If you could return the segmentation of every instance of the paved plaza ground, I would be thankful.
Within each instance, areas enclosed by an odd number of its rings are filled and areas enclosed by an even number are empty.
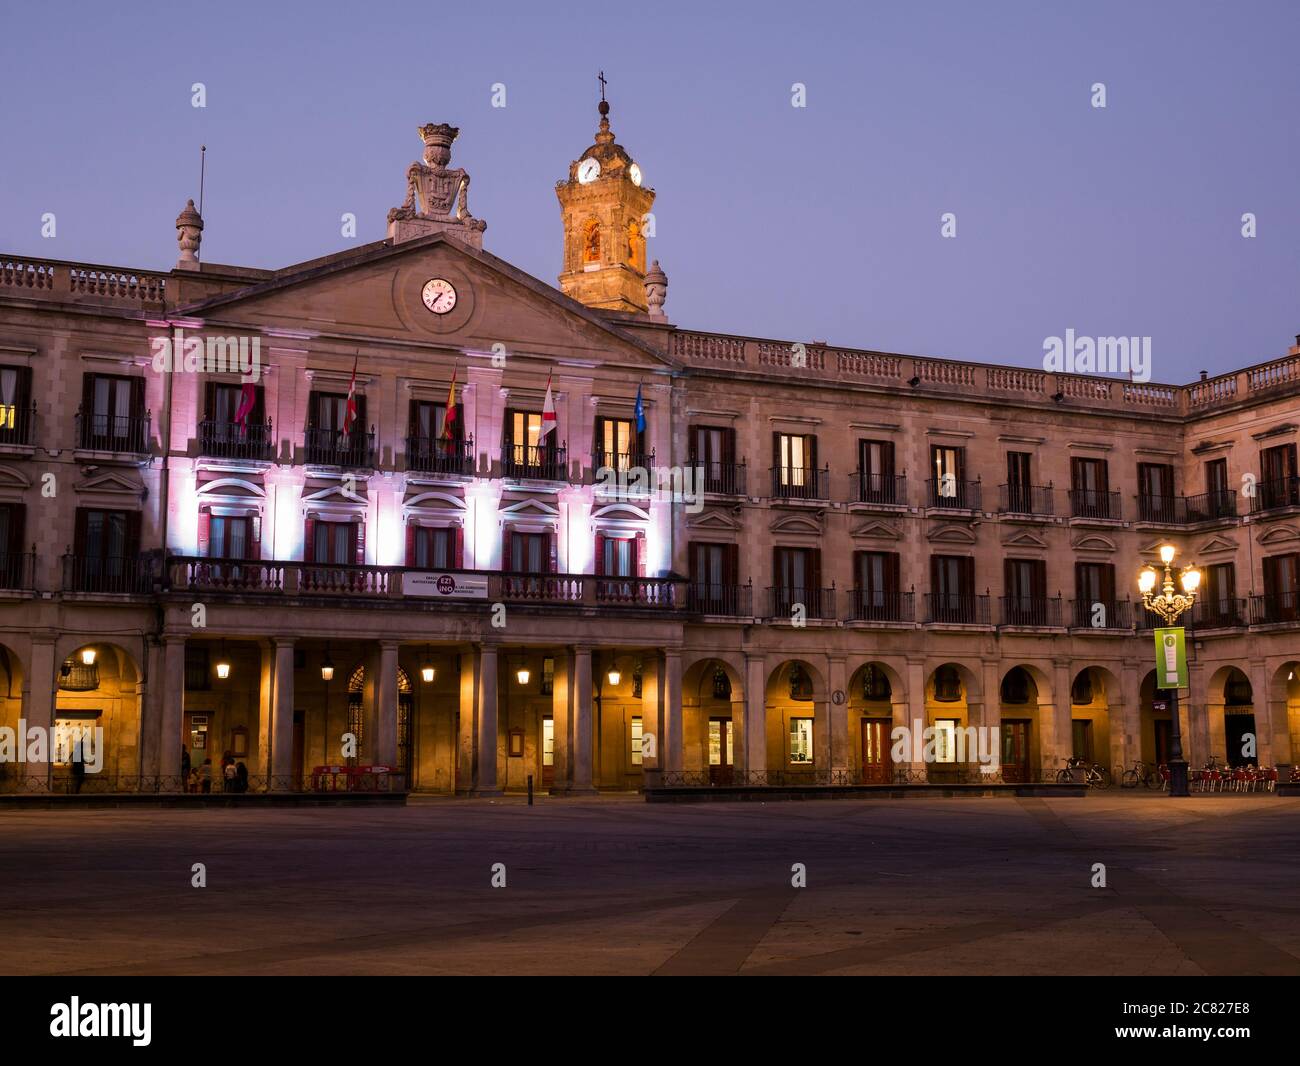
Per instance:
[[[11,974],[1064,974],[1300,974],[1300,799],[1225,795],[1185,799],[1111,792],[1078,799],[927,799],[652,805],[634,796],[539,801],[416,799],[405,809],[0,810],[0,972]],[[207,888],[190,887],[193,863],[206,864]],[[1107,888],[1091,888],[1094,863],[1105,863]],[[795,863],[806,867],[807,888],[790,887]],[[505,863],[506,888],[490,887],[495,863]]]

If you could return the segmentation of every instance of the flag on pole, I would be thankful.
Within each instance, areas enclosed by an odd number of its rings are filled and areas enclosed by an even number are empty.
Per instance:
[[[539,444],[551,433],[556,429],[556,413],[551,384],[551,376],[548,372],[548,379],[542,415],[541,426],[538,439]]]
[[[636,429],[639,434],[645,431],[646,423],[642,393],[642,387],[639,382],[635,402],[635,413]]]
[[[346,403],[342,428],[343,437],[349,436],[357,415],[357,409],[355,383],[357,364],[357,357],[354,357],[354,365],[349,386]]]
[[[457,426],[459,419],[458,408],[456,402],[456,368],[453,366],[453,375],[450,385],[443,420],[443,426],[441,436],[445,448],[450,449],[454,442],[457,434]]]
[[[234,416],[234,422],[243,430],[247,430],[247,422],[256,404],[256,387],[252,381],[245,381],[242,387],[241,399]]]

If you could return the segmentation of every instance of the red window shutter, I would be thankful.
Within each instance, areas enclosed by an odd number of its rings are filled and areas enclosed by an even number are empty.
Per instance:
[[[262,557],[261,550],[261,532],[262,518],[260,514],[254,514],[249,517],[249,535],[247,553],[247,558],[251,561],[260,561]]]
[[[722,455],[719,457],[716,456],[710,457],[716,460],[720,458],[723,463],[735,463],[736,447],[736,432],[734,428],[726,428],[721,435],[722,443]]]
[[[808,571],[810,575],[810,585],[813,591],[813,595],[816,596],[822,585],[821,564],[821,553],[820,549],[809,549],[809,562]]]
[[[594,574],[598,576],[603,576],[605,572],[605,552],[604,547],[606,538],[603,533],[597,532],[595,536],[595,557]]]
[[[454,567],[457,569],[464,569],[464,524],[455,527],[454,532]]]
[[[781,433],[773,431],[772,436],[773,447],[772,452],[773,457],[772,462],[772,466],[778,468],[783,466],[781,451]]]
[[[814,470],[818,469],[817,454],[817,436],[810,434],[805,436],[806,445],[805,452],[809,469]]]
[[[637,531],[634,542],[636,555],[636,573],[638,577],[645,577],[647,561],[646,558],[646,536],[644,531]]]
[[[1115,576],[1113,564],[1103,564],[1101,570],[1101,588],[1103,601],[1109,603],[1115,600]]]
[[[412,567],[416,565],[416,545],[417,527],[413,521],[408,519],[405,531],[405,566]]]
[[[310,562],[314,561],[314,532],[316,523],[316,519],[310,517],[305,520],[304,533],[303,558],[304,562]]]
[[[512,570],[512,536],[510,527],[504,527],[502,534],[502,556],[500,570],[508,572]]]
[[[197,535],[197,547],[198,555],[205,558],[210,557],[211,552],[210,535],[211,513],[207,511],[201,511],[198,516]]]
[[[366,559],[365,530],[365,522],[359,521],[354,524],[355,552],[355,557],[356,565],[361,566],[365,565]]]

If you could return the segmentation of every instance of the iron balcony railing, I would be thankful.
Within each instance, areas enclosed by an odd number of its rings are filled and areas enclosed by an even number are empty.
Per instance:
[[[1300,505],[1300,477],[1285,477],[1280,479],[1260,480],[1254,487],[1255,492],[1252,510],[1258,512],[1283,509]]]
[[[775,466],[770,468],[772,497],[776,499],[792,499],[825,500],[829,499],[829,467],[819,469],[807,467]]]
[[[1196,600],[1186,616],[1188,628],[1197,629],[1237,628],[1246,626],[1249,621],[1248,601],[1243,597],[1222,597],[1210,599],[1201,594]]]
[[[697,471],[696,476],[705,493],[719,495],[738,496],[746,494],[746,464],[742,463],[718,461],[704,461],[692,456],[689,464]]]
[[[1055,512],[1054,489],[1052,485],[1042,486],[1015,484],[999,485],[999,512],[1007,514],[1053,516]]]
[[[804,618],[823,620],[835,620],[835,588],[808,588],[788,586],[767,588],[767,617],[774,619],[791,619],[801,613]]]
[[[694,613],[732,617],[749,617],[753,615],[752,594],[752,582],[744,586],[701,582],[692,582],[687,587],[687,608]]]
[[[592,468],[598,479],[603,469],[621,472],[636,471],[652,471],[655,464],[655,450],[648,451],[609,452],[600,447],[593,451]]]
[[[1099,520],[1120,520],[1122,515],[1121,497],[1119,491],[1109,491],[1078,489],[1071,489],[1069,493],[1072,517]]]
[[[927,505],[932,508],[963,510],[979,510],[982,506],[982,486],[980,480],[970,481],[945,477],[937,479],[931,479],[926,481],[926,493]]]
[[[35,445],[36,413],[35,404],[28,406],[10,406],[0,405],[0,445],[31,446]]]
[[[68,554],[63,557],[63,591],[118,594],[146,594],[152,591],[155,579],[155,559],[151,556],[80,556]]]
[[[511,478],[556,481],[563,481],[568,479],[567,450],[565,445],[550,446],[508,445],[502,448],[502,461],[504,476]]]
[[[36,556],[34,551],[26,553],[0,553],[0,588],[13,591],[29,591],[34,589],[34,580]]]
[[[1050,628],[1063,626],[1063,602],[1059,594],[1056,598],[1022,596],[1000,596],[1000,613],[1001,625],[1008,626]]]
[[[1300,621],[1300,591],[1286,591],[1253,595],[1251,599],[1251,624],[1294,624]]]
[[[1237,502],[1237,494],[1235,490],[1223,489],[1192,496],[1182,497],[1183,515],[1182,521],[1193,523],[1228,518],[1234,518],[1238,515]]]
[[[875,504],[893,506],[903,506],[907,504],[907,480],[905,475],[870,473],[859,470],[851,474],[852,498],[857,503]]]
[[[946,593],[928,593],[926,597],[926,621],[930,623],[951,624],[973,624],[986,625],[990,624],[990,596],[986,594]]]
[[[375,430],[366,431],[355,427],[346,435],[342,430],[308,426],[305,431],[305,461],[310,464],[326,465],[357,469],[372,469],[375,464]]]
[[[474,459],[473,438],[463,439],[409,435],[406,439],[405,461],[407,470],[428,473],[465,476],[474,474]]]
[[[75,430],[77,445],[80,449],[139,455],[148,454],[151,442],[151,417],[149,413],[124,415],[88,414],[80,407],[75,417]]]
[[[875,589],[853,588],[850,597],[850,620],[859,621],[892,622],[914,622],[914,592],[893,592]]]
[[[1133,624],[1132,603],[1128,600],[1075,599],[1071,601],[1069,623],[1072,628],[1106,630],[1132,630]]]
[[[199,444],[200,454],[206,457],[268,461],[274,457],[274,441],[271,421],[242,424],[208,419],[199,423]]]

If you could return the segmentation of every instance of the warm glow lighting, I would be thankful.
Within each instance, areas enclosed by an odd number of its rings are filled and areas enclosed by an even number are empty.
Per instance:
[[[216,663],[216,672],[218,679],[225,680],[229,678],[231,667],[229,662],[223,660]]]
[[[617,668],[611,668],[608,672],[607,677],[608,681],[611,686],[617,686],[620,682],[621,678],[621,674]]]
[[[520,667],[516,673],[517,680],[520,685],[525,685],[528,683],[530,676],[530,670],[526,667]]]
[[[426,683],[430,683],[434,681],[435,675],[435,668],[430,664],[425,664],[421,669],[422,680]]]
[[[1139,576],[1139,590],[1144,594],[1148,594],[1154,589],[1157,582],[1157,573],[1152,567],[1146,567],[1141,572]]]
[[[1171,564],[1175,554],[1175,549],[1172,545],[1166,544],[1161,546],[1159,553],[1163,564],[1167,565]]]
[[[321,666],[321,674],[322,680],[328,682],[332,680],[334,675],[334,665],[327,651]]]
[[[1201,573],[1196,567],[1190,567],[1181,574],[1181,583],[1184,591],[1190,594],[1194,594],[1199,587],[1201,579]]]
[[[89,666],[94,665],[96,658],[96,653],[95,649],[91,647],[87,647],[82,650],[81,655],[81,659],[84,665]]]

